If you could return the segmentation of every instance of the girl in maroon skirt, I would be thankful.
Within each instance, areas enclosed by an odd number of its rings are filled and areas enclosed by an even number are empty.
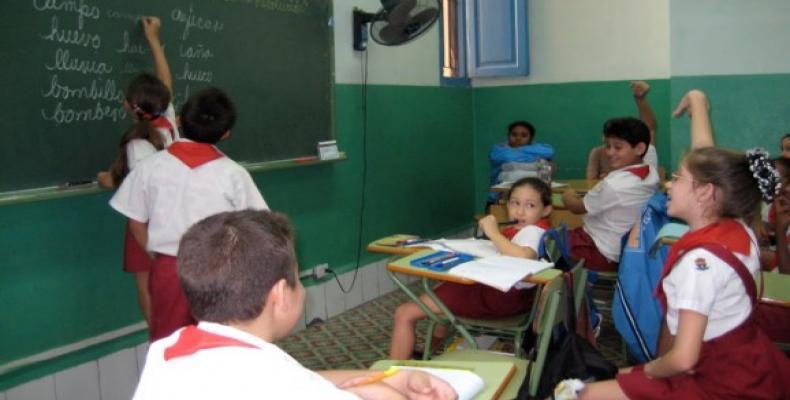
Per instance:
[[[511,256],[537,259],[539,246],[546,229],[550,226],[549,216],[551,212],[551,189],[546,183],[536,178],[524,178],[514,183],[506,196],[508,215],[513,224],[501,232],[496,218],[491,214],[479,220],[479,226],[501,254]],[[521,286],[519,282],[514,288],[506,292],[481,284],[464,285],[446,282],[433,289],[436,295],[455,316],[480,319],[507,317],[528,311],[531,307],[535,290],[530,286]],[[399,305],[395,313],[389,359],[407,359],[411,357],[415,341],[414,326],[418,321],[428,316],[414,301]],[[441,313],[438,307],[427,295],[423,294],[420,299],[435,313]],[[434,333],[436,338],[442,338],[446,333],[446,327],[438,327]]]
[[[119,187],[128,173],[148,156],[166,147],[179,137],[172,102],[172,78],[159,37],[161,22],[159,18],[146,16],[141,19],[142,27],[154,60],[156,76],[148,73],[142,73],[133,78],[126,89],[123,105],[124,109],[130,116],[133,124],[124,134],[120,142],[118,156],[108,171],[102,171],[97,174],[97,181],[102,187],[111,188]],[[134,274],[140,308],[146,321],[150,324],[150,297],[148,285],[150,269],[153,261],[145,249],[146,234],[143,229],[135,233],[127,222],[124,237],[123,271]]]
[[[659,349],[660,356],[651,362],[622,370],[614,380],[588,384],[578,395],[583,399],[790,399],[790,362],[757,326],[753,317],[758,295],[754,277],[760,273],[759,248],[753,233],[745,222],[757,217],[761,198],[770,201],[778,191],[779,178],[763,151],[750,151],[745,155],[713,147],[713,139],[708,113],[708,102],[703,92],[693,90],[684,97],[675,112],[676,116],[688,111],[691,120],[692,152],[685,157],[668,185],[669,193],[668,214],[687,222],[690,230],[671,248],[657,292],[667,316]]]

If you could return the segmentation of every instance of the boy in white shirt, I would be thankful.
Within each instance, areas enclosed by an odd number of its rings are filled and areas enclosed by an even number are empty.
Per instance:
[[[216,88],[210,88],[194,94],[181,110],[181,125],[184,138],[176,141],[165,150],[147,157],[128,175],[110,202],[111,206],[129,219],[129,227],[136,240],[148,251],[154,254],[154,264],[150,271],[149,286],[151,305],[150,341],[164,337],[181,327],[194,322],[178,282],[176,270],[176,257],[181,237],[192,224],[208,216],[225,211],[251,209],[269,209],[248,172],[217,149],[214,144],[229,136],[236,117],[234,105],[224,92]]]
[[[291,331],[302,312],[305,293],[299,280],[291,228],[285,216],[267,211],[245,211],[219,213],[197,223],[183,237],[178,256],[178,275],[194,315],[200,322],[198,326],[190,325],[151,345],[143,372],[135,394],[134,400],[179,399],[332,399],[376,398],[453,399],[456,392],[445,382],[425,373],[402,370],[385,377],[377,371],[326,371],[317,373],[307,369],[272,343]]]
[[[643,159],[650,144],[650,132],[645,123],[638,119],[630,117],[609,119],[604,125],[604,134],[606,141],[606,154],[613,169],[606,177],[589,191],[583,198],[579,197],[573,189],[569,188],[563,193],[563,201],[569,210],[576,214],[585,214],[582,227],[571,230],[568,235],[571,257],[578,260],[584,257],[586,268],[596,271],[615,271],[620,257],[622,237],[630,230],[644,206],[657,189],[659,181],[656,165],[645,163]]]

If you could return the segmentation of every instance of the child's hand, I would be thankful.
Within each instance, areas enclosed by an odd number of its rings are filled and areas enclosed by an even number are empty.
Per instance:
[[[692,117],[691,109],[692,105],[699,104],[704,105],[706,111],[709,109],[709,103],[706,96],[703,92],[699,90],[693,89],[686,94],[681,100],[673,112],[673,117],[678,117],[682,115],[687,112],[689,117]]]
[[[152,16],[144,16],[141,20],[145,36],[149,41],[153,39],[159,39],[159,33],[161,25],[161,21],[158,17]]]
[[[481,231],[489,238],[491,238],[493,233],[498,232],[499,228],[498,222],[495,216],[489,214],[482,218],[478,221],[478,225]]]
[[[643,99],[647,94],[650,88],[650,86],[644,81],[631,81],[630,85],[632,92],[633,97],[639,99]]]
[[[115,188],[115,183],[113,178],[109,171],[102,171],[97,174],[97,181],[100,187],[111,189]]]
[[[418,371],[408,371],[405,395],[411,400],[420,400],[424,399],[441,400],[446,400],[457,399],[457,395],[454,389],[445,381],[432,375]]]

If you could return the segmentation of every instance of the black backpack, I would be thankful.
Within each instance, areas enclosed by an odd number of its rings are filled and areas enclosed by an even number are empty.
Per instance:
[[[559,382],[565,379],[575,378],[584,381],[596,381],[614,378],[618,370],[616,366],[605,358],[590,342],[576,333],[576,314],[574,304],[573,280],[570,273],[566,273],[564,294],[565,302],[563,324],[553,332],[537,392],[536,398],[543,399],[553,394],[553,390]],[[519,390],[517,397],[520,400],[534,398],[529,395],[529,382],[530,371],[528,371],[526,377]],[[533,348],[530,357],[529,369],[533,368],[535,364],[536,352]]]

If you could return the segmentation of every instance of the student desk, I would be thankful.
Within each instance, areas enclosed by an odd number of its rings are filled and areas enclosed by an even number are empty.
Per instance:
[[[577,193],[584,194],[594,187],[601,180],[597,179],[587,180],[589,179],[572,179],[568,180],[555,180],[556,183],[564,185],[556,187],[552,187],[552,193],[562,193],[569,187],[574,189]],[[512,182],[507,182],[489,187],[490,192],[498,193],[507,192],[512,184]]]
[[[778,305],[786,307],[790,307],[790,275],[786,275],[777,273],[763,273],[761,274],[763,281],[763,294],[760,301],[764,303]],[[673,237],[664,237],[660,239],[662,244],[670,246],[677,242],[678,239]]]
[[[441,301],[432,290],[431,281],[449,282],[466,285],[475,284],[473,280],[454,276],[447,273],[411,266],[410,261],[422,257],[435,251],[431,249],[413,247],[391,246],[382,246],[382,243],[390,243],[394,241],[390,236],[373,242],[367,247],[368,251],[394,255],[401,255],[406,252],[410,253],[404,257],[394,258],[387,264],[387,271],[394,283],[416,303],[435,324],[448,324],[457,330],[472,348],[476,347],[476,342],[468,330]],[[402,274],[421,278],[422,290],[438,307],[441,311],[441,316],[436,314],[425,305],[411,288],[395,274]],[[525,278],[526,282],[541,285],[560,275],[562,271],[555,269],[549,269]],[[426,349],[429,349],[431,338],[426,338]]]

